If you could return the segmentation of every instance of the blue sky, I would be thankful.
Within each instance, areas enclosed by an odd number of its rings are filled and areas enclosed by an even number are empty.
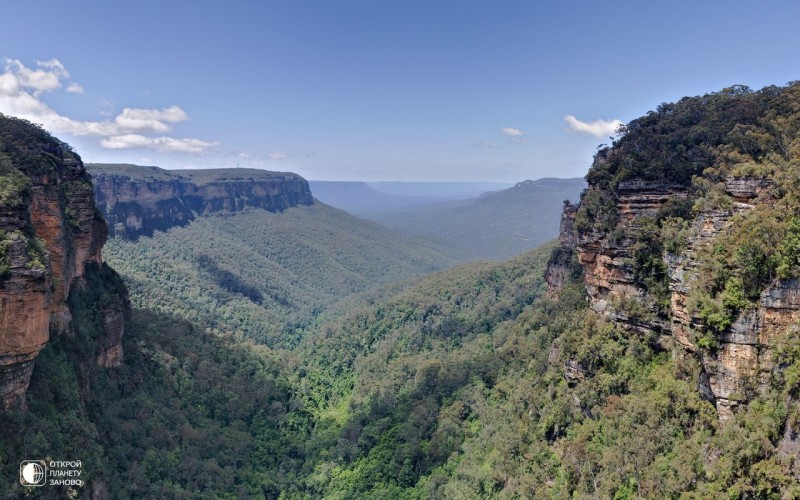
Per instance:
[[[27,117],[73,145],[86,161],[148,164],[171,168],[250,167],[297,172],[312,180],[459,180],[502,181],[585,175],[598,144],[605,143],[616,119],[625,123],[662,103],[743,83],[755,89],[800,78],[799,2],[793,1],[554,2],[437,0],[433,1],[176,1],[99,2],[80,0],[24,0],[3,5],[0,44],[0,112]]]

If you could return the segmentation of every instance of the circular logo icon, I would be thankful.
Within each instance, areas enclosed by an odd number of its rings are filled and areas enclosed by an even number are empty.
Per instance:
[[[41,461],[23,461],[20,466],[20,481],[23,486],[40,486],[45,483],[46,475],[46,465]]]

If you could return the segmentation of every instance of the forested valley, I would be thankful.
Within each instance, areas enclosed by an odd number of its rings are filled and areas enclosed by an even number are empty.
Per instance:
[[[84,279],[69,292],[72,333],[53,336],[36,360],[24,407],[0,414],[1,496],[102,495],[119,498],[799,498],[800,338],[797,333],[800,257],[800,83],[754,91],[741,86],[668,104],[628,124],[612,145],[598,150],[579,205],[566,205],[560,240],[501,262],[474,262],[451,268],[446,250],[429,240],[408,240],[320,203],[272,213],[258,208],[200,217],[188,224],[131,241],[111,238],[105,247],[103,264],[87,263]],[[87,482],[83,489],[24,489],[15,478],[20,460],[30,457],[81,457]],[[128,293],[132,307],[122,339],[123,364],[106,368],[93,362],[110,299]],[[2,187],[11,194],[17,164],[10,155]],[[2,136],[8,156],[13,137]],[[3,233],[6,249],[16,240]]]

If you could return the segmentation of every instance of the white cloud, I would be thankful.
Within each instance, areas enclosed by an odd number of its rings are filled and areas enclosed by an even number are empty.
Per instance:
[[[214,146],[218,145],[218,142],[211,142],[190,138],[183,138],[179,139],[168,137],[159,137],[154,139],[155,143],[155,149],[162,152],[178,152],[196,154],[201,153]]]
[[[501,130],[503,134],[509,137],[520,137],[525,134],[522,130],[514,128],[506,127],[502,127]]]
[[[620,120],[616,119],[612,120],[606,120],[598,119],[592,122],[584,122],[571,115],[567,115],[564,119],[567,123],[571,132],[584,133],[600,138],[614,135],[619,127],[624,124]]]
[[[48,61],[36,61],[37,65],[40,69],[31,69],[22,64],[19,60],[6,59],[6,72],[10,71],[15,74],[20,87],[31,89],[35,96],[45,91],[51,91],[61,87],[60,79],[70,77],[68,73],[61,62],[56,59]]]
[[[187,138],[179,139],[168,137],[149,137],[139,134],[126,134],[103,138],[100,142],[101,146],[111,149],[150,148],[160,152],[177,153],[190,153],[194,154],[201,153],[219,143]]]
[[[282,160],[288,158],[288,154],[281,152],[277,151],[279,152],[273,152],[268,155],[270,159],[275,160]]]
[[[188,120],[188,117],[182,109],[175,105],[160,110],[156,109],[143,109],[127,108],[123,109],[122,113],[116,116],[114,122],[119,126],[121,131],[162,132],[166,132],[171,130],[170,124]]]
[[[78,136],[100,136],[100,146],[111,149],[147,148],[162,152],[201,153],[218,144],[193,138],[153,137],[143,134],[170,132],[173,124],[188,120],[188,115],[178,106],[156,109],[125,108],[113,118],[100,121],[80,121],[59,114],[41,99],[42,94],[61,88],[63,79],[69,78],[69,73],[60,61],[53,59],[49,61],[37,61],[37,69],[28,68],[18,60],[6,59],[5,71],[0,76],[0,112],[40,124],[46,129],[55,133],[66,133]],[[83,93],[83,87],[74,83],[66,87],[68,92]]]
[[[138,134],[127,134],[121,135],[107,137],[101,140],[100,143],[103,147],[110,149],[123,149],[147,147],[153,145],[154,139]]]
[[[508,127],[502,127],[501,132],[508,138],[510,143],[517,144],[521,144],[525,142],[523,138],[524,132],[520,129]]]
[[[50,70],[55,73],[57,73],[67,77],[69,77],[69,74],[63,65],[59,60],[54,58],[49,61],[36,61],[37,66]],[[18,64],[20,62],[15,60]]]

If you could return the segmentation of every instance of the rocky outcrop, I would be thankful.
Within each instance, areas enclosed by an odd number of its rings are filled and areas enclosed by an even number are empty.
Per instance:
[[[634,242],[629,236],[645,217],[654,219],[660,210],[668,201],[687,196],[687,190],[680,186],[652,183],[630,182],[619,184],[616,205],[617,220],[615,230],[610,234],[595,230],[580,233],[577,237],[578,258],[585,271],[585,283],[591,309],[610,317],[629,330],[638,332],[653,331],[659,334],[669,331],[669,322],[657,315],[652,299],[637,280],[632,262],[633,257],[632,246]],[[634,300],[650,310],[648,314],[633,316],[627,315],[624,308],[615,306],[626,300]]]
[[[108,222],[111,235],[134,239],[142,235],[149,236],[156,230],[165,231],[171,227],[186,225],[199,215],[240,211],[249,206],[275,212],[294,206],[313,204],[313,199],[307,181],[296,174],[250,169],[181,170],[168,171],[155,167],[144,167],[132,165],[112,165],[90,164],[86,166],[94,178],[95,194],[99,207]]]
[[[690,333],[693,328],[699,327],[699,320],[691,315],[688,308],[688,296],[699,271],[698,262],[695,257],[699,249],[712,242],[717,236],[728,224],[733,213],[729,210],[712,210],[699,215],[693,224],[692,236],[688,239],[686,252],[680,256],[668,254],[665,257],[668,266],[670,277],[671,306],[672,318],[672,332],[677,343],[687,350],[695,351],[696,347],[692,341]]]
[[[770,349],[780,337],[797,333],[800,319],[800,278],[785,280],[776,280],[761,294],[757,308],[744,311],[728,329],[719,337],[719,349],[701,352],[703,366],[708,375],[708,385],[721,418],[725,419],[731,416],[737,405],[748,400],[750,395],[767,387],[773,368]]]
[[[122,338],[124,334],[124,322],[125,316],[124,311],[117,308],[107,308],[101,312],[103,320],[103,328],[99,346],[99,352],[96,357],[97,364],[104,367],[117,367],[121,366],[123,359]]]
[[[572,264],[574,249],[577,243],[577,234],[575,230],[575,216],[577,211],[578,205],[565,201],[560,222],[559,241],[559,246],[553,257],[548,264],[545,276],[546,289],[545,294],[551,298],[557,298],[557,293],[571,277],[573,273]]]
[[[775,186],[774,182],[770,179],[765,178],[747,177],[742,178],[728,177],[725,182],[726,190],[735,201],[741,203],[749,203],[766,190]]]
[[[693,333],[703,330],[700,318],[693,316],[688,305],[688,299],[699,274],[697,254],[700,249],[712,243],[732,222],[733,217],[753,209],[756,198],[773,185],[770,180],[753,178],[743,179],[729,178],[726,182],[726,191],[735,201],[730,208],[710,210],[700,213],[694,221],[686,252],[680,257],[665,255],[670,275],[671,307],[671,330],[676,343],[686,351],[699,357],[704,372],[701,376],[702,393],[717,407],[720,418],[724,420],[730,417],[739,403],[744,402],[767,385],[772,367],[770,356],[770,347],[778,337],[790,333],[800,317],[800,280],[775,280],[761,295],[757,308],[745,310],[716,340],[716,349],[698,349]]]
[[[696,284],[699,274],[697,253],[710,244],[734,222],[734,216],[752,210],[762,196],[767,196],[774,183],[768,179],[752,178],[739,179],[728,178],[724,186],[732,201],[729,207],[701,211],[691,224],[686,250],[679,256],[667,253],[662,256],[669,276],[669,311],[659,310],[653,306],[654,301],[636,275],[632,247],[635,241],[628,236],[647,218],[654,218],[668,202],[688,195],[688,190],[682,186],[637,182],[619,184],[616,194],[616,227],[612,230],[589,229],[578,233],[574,244],[585,273],[584,278],[590,308],[635,334],[658,334],[663,348],[669,345],[668,339],[674,340],[678,355],[692,355],[700,359],[702,370],[698,386],[702,395],[714,403],[722,420],[729,418],[739,403],[746,401],[767,384],[773,366],[770,360],[770,347],[776,338],[792,331],[800,320],[800,279],[776,280],[762,294],[756,308],[744,311],[727,330],[716,338],[716,348],[700,348],[697,344],[697,332],[702,331],[702,321],[689,310],[689,296]],[[558,272],[550,270],[549,287],[558,286]],[[565,207],[565,218],[574,219],[575,207]],[[576,238],[565,234],[562,238],[562,245]],[[630,314],[630,304],[636,304],[637,314]]]
[[[0,399],[5,408],[22,403],[37,356],[52,335],[69,334],[72,315],[67,300],[77,281],[82,280],[87,265],[100,265],[101,249],[107,238],[106,226],[95,206],[91,181],[80,159],[65,145],[29,123],[0,115],[0,130],[5,135],[0,147],[0,278]],[[110,337],[119,339],[123,333],[121,324],[110,325]],[[121,297],[115,311],[126,308]]]
[[[796,420],[790,419],[786,426],[783,437],[778,443],[776,450],[779,461],[785,465],[795,479],[800,482],[800,429]]]

